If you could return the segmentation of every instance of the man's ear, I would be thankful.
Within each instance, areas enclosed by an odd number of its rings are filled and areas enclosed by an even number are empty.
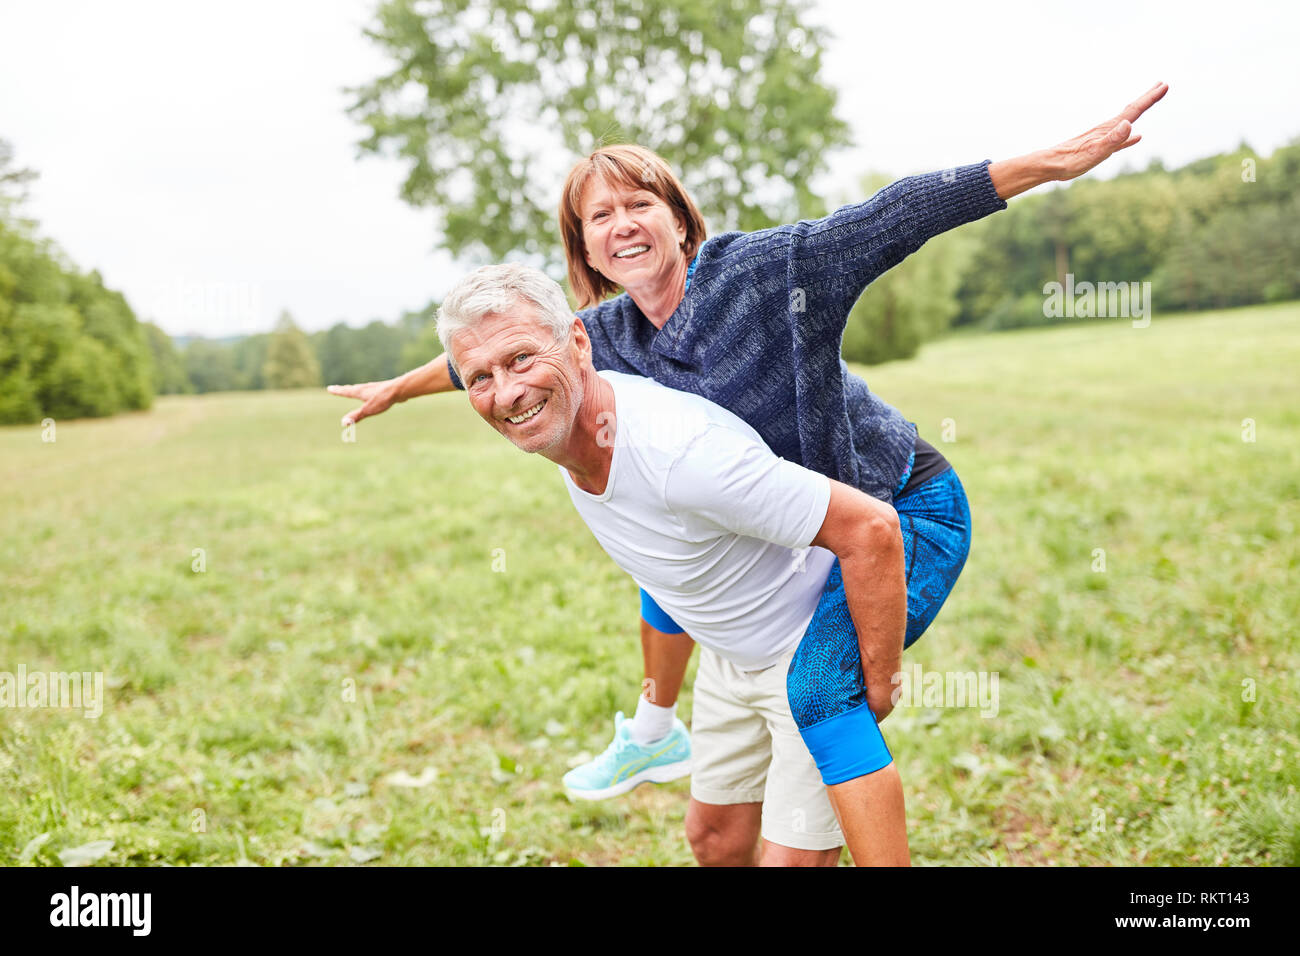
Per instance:
[[[582,319],[575,315],[571,334],[578,359],[589,359],[591,354],[591,344],[590,339]]]

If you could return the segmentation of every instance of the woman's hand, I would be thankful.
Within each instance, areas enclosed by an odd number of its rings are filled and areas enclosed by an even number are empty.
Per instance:
[[[1163,97],[1170,87],[1160,81],[1116,116],[1051,149],[1058,169],[1055,180],[1064,181],[1076,178],[1092,169],[1116,152],[1131,147],[1140,141],[1141,135],[1132,133],[1132,124],[1149,108]]]
[[[364,401],[363,405],[344,416],[341,423],[345,426],[353,424],[363,419],[386,411],[394,404],[403,400],[400,396],[399,379],[392,379],[383,381],[349,385],[331,385],[326,389],[332,394]]]
[[[1168,90],[1168,85],[1162,82],[1155,85],[1116,116],[1071,139],[1052,147],[1010,160],[992,163],[989,167],[989,175],[999,198],[1005,200],[1050,181],[1065,181],[1081,176],[1120,150],[1133,146],[1141,140],[1141,135],[1132,133],[1132,124],[1151,106],[1162,98]]]
[[[454,390],[449,371],[447,355],[443,354],[437,356],[426,364],[390,380],[350,385],[332,385],[326,389],[332,394],[360,400],[365,404],[342,418],[345,426],[388,410],[393,404],[424,395],[446,392]]]

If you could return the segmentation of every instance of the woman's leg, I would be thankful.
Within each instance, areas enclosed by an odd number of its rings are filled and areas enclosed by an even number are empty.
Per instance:
[[[833,564],[812,619],[786,673],[786,687],[793,718],[825,784],[848,849],[857,865],[905,865],[908,859],[906,827],[901,780],[868,702],[856,632],[850,614],[838,560]]]
[[[855,860],[889,858],[899,863],[907,851],[901,784],[873,715],[868,708],[860,654],[837,562],[833,567],[812,621],[792,660],[786,679],[794,719],[832,794],[837,814]],[[904,543],[908,596],[908,620],[904,646],[914,643],[934,619],[952,589],[969,553],[970,527],[969,505],[955,472],[950,469],[930,479],[895,501]]]
[[[910,866],[910,855],[907,838],[904,797],[900,774],[892,763],[877,771],[826,788],[854,862],[859,866]]]
[[[910,647],[932,623],[954,587],[968,557],[971,538],[971,517],[967,497],[954,469],[949,469],[926,482],[894,502],[899,518],[905,549],[905,569],[908,591],[908,622],[903,647]]]
[[[676,716],[676,703],[695,642],[642,591],[642,616],[640,624],[645,676],[635,713],[624,729],[616,714],[614,739],[602,754],[566,773],[562,781],[571,796],[586,799],[604,799],[623,793],[642,781],[661,783],[680,778],[690,772],[691,745],[688,730]]]
[[[642,618],[640,624],[645,678],[642,687],[642,696],[651,703],[663,707],[671,707],[676,703],[694,646],[693,640],[684,632],[672,633],[661,631]]]

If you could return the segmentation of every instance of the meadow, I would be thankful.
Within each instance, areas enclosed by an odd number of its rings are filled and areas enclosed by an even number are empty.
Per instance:
[[[605,557],[571,508],[554,464],[519,452],[478,420],[461,393],[419,399],[361,423],[348,443],[338,420],[354,403],[309,390],[159,398],[150,412],[0,429],[0,672],[103,672],[101,715],[55,707],[0,708],[0,865],[692,864],[683,829],[689,784],[647,785],[615,801],[575,804],[562,793],[561,774],[608,743],[614,710],[633,710],[640,679],[636,586]],[[949,339],[927,345],[917,359],[861,370],[874,390],[905,413],[957,468],[973,506],[974,540],[967,568],[935,625],[903,659],[928,671],[998,673],[997,715],[969,707],[899,707],[882,725],[904,779],[914,862],[923,865],[1299,865],[1300,542],[1300,303],[1155,319],[1141,330],[1125,320]],[[689,679],[679,712],[690,721]]]

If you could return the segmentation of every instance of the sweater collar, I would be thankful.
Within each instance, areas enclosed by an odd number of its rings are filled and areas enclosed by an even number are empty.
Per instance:
[[[689,362],[695,338],[691,330],[695,308],[695,301],[698,297],[699,288],[695,297],[691,295],[691,285],[701,255],[698,250],[696,255],[689,265],[683,299],[662,329],[651,333],[652,339],[651,347],[654,352],[666,358],[681,362]],[[643,325],[650,325],[643,315],[638,316]]]

